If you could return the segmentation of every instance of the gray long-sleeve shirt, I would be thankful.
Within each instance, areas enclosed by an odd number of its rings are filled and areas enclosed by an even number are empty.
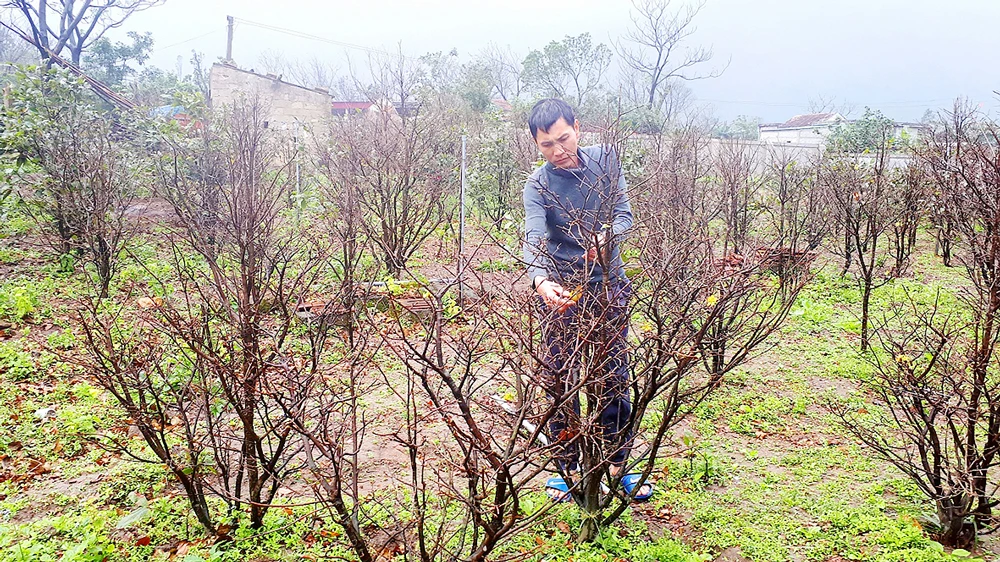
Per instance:
[[[622,237],[633,226],[633,218],[619,159],[611,147],[598,145],[578,149],[580,168],[562,170],[547,163],[534,171],[525,184],[523,195],[525,211],[525,237],[523,252],[529,280],[539,276],[549,277],[566,286],[600,282],[605,274],[599,262],[586,262],[586,250],[593,245],[598,233],[607,230],[609,278],[613,280],[626,277],[618,245]]]

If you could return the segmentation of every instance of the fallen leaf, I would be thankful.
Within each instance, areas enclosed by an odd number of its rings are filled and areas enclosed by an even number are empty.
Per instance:
[[[29,459],[28,472],[34,475],[39,475],[46,474],[51,472],[51,465],[47,462],[42,461],[34,459]]]
[[[152,539],[148,536],[144,536],[139,538],[138,538],[135,543],[138,546],[146,546],[150,545]]]
[[[558,529],[564,533],[569,534],[571,533],[571,529],[567,523],[563,521],[559,521],[556,525]]]

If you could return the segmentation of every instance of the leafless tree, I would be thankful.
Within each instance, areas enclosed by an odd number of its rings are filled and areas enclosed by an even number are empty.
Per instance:
[[[977,534],[993,533],[998,527],[993,509],[998,503],[995,474],[1000,446],[1000,405],[996,378],[990,367],[996,363],[997,316],[1000,311],[1000,292],[997,288],[998,248],[995,234],[985,234],[997,225],[997,186],[996,145],[988,146],[999,137],[992,124],[991,140],[975,148],[981,140],[966,136],[966,149],[959,148],[961,162],[935,161],[963,175],[962,188],[948,195],[950,210],[957,212],[963,243],[985,243],[978,247],[966,246],[963,256],[971,288],[959,292],[959,307],[943,302],[940,294],[930,303],[908,295],[908,300],[887,308],[885,320],[875,329],[878,345],[869,357],[875,367],[875,375],[863,385],[876,399],[876,407],[860,411],[846,404],[830,404],[850,432],[907,476],[935,503],[937,517],[930,529],[939,541],[948,546],[968,548],[975,544]],[[959,129],[958,136],[971,132]]]
[[[900,210],[897,220],[892,226],[892,241],[894,264],[893,278],[902,276],[905,272],[916,244],[917,232],[931,198],[929,187],[923,166],[919,162],[910,161],[905,168],[894,171],[896,187],[893,191],[894,199],[888,204]]]
[[[162,4],[163,0],[59,0],[55,2],[48,0],[7,0],[2,5],[18,14],[21,20],[18,30],[33,39],[43,60],[48,60],[51,54],[60,56],[68,49],[72,63],[80,65],[83,51],[102,37],[108,30],[119,27],[134,13]]]
[[[379,65],[379,97],[373,98],[378,107],[377,111],[346,117],[335,122],[333,140],[337,144],[338,173],[343,183],[356,186],[357,203],[365,213],[364,227],[366,234],[377,247],[387,272],[397,276],[409,259],[438,227],[450,216],[449,196],[457,193],[454,163],[457,159],[459,138],[452,114],[434,99],[422,100],[418,105],[413,93],[414,75],[405,58]]]
[[[91,359],[88,369],[126,410],[158,462],[165,463],[184,488],[202,524],[209,532],[225,532],[205,506],[207,494],[223,498],[230,515],[246,506],[252,528],[259,528],[284,478],[300,469],[293,422],[275,392],[301,393],[295,383],[308,380],[317,368],[316,353],[293,333],[296,303],[305,300],[317,274],[323,247],[311,238],[290,232],[280,213],[292,187],[287,174],[290,157],[282,157],[265,126],[266,110],[257,99],[236,104],[229,115],[205,126],[213,132],[197,139],[165,139],[158,169],[158,190],[174,206],[181,228],[168,239],[173,257],[170,278],[149,270],[160,286],[175,285],[177,293],[154,298],[108,310],[89,305],[83,319]],[[210,185],[218,195],[217,204],[205,205],[201,185]],[[217,215],[207,220],[204,212],[214,208]],[[148,461],[145,453],[132,453]]]
[[[649,227],[647,231],[646,260],[655,259],[656,247],[662,247],[662,252],[667,252],[670,246],[687,236],[686,229],[691,222],[703,227],[720,216],[722,210],[717,198],[712,197],[704,184],[711,170],[709,142],[703,128],[691,119],[675,129],[672,133],[653,136],[650,143],[643,146],[657,156],[653,172],[666,178],[649,189],[637,191],[636,196],[642,205],[654,205],[654,198],[666,197],[665,212],[647,214],[643,219]],[[650,197],[650,202],[641,202],[643,197]]]
[[[968,130],[975,127],[978,117],[975,111],[969,107],[967,102],[956,101],[952,111],[939,115],[933,124],[933,129],[928,142],[917,146],[915,151],[918,158],[928,166],[927,172],[931,175],[932,181],[935,186],[931,193],[931,221],[935,228],[936,250],[943,258],[944,265],[951,267],[953,254],[958,235],[955,217],[948,209],[947,193],[958,192],[964,179],[957,172],[957,159],[963,147],[959,132]],[[933,155],[933,159],[928,161],[929,155]]]
[[[852,114],[856,109],[856,105],[845,100],[840,102],[833,96],[828,97],[821,95],[808,99],[807,110],[810,113],[839,113],[846,117]]]
[[[752,234],[754,220],[758,215],[757,209],[760,203],[758,194],[764,182],[764,177],[758,165],[759,159],[758,149],[755,144],[742,140],[727,140],[719,143],[714,165],[714,169],[717,175],[717,186],[727,225],[723,242],[723,251],[741,254],[747,250],[747,244]]]
[[[493,83],[493,92],[507,102],[520,97],[524,86],[522,78],[523,71],[522,62],[509,47],[502,47],[491,42],[480,54],[479,58],[486,68]]]
[[[24,41],[5,28],[0,27],[0,62],[7,63],[0,70],[0,75],[10,74],[12,71],[11,65],[26,64],[32,60],[32,50],[29,44]]]
[[[852,253],[857,267],[857,278],[861,292],[861,350],[868,350],[870,343],[870,304],[873,291],[890,280],[895,269],[890,263],[889,242],[886,238],[901,214],[899,190],[904,189],[891,169],[889,157],[892,144],[893,130],[891,123],[881,122],[877,125],[878,144],[870,154],[846,153],[835,153],[825,160],[821,174],[830,203],[840,218],[839,229],[843,236],[844,246],[835,250],[845,256],[844,274],[849,269]]]
[[[676,12],[671,11],[670,0],[636,0],[633,4],[634,11],[631,15],[633,26],[615,45],[626,66],[636,72],[641,79],[645,90],[644,102],[649,109],[661,110],[666,98],[665,93],[670,90],[670,83],[678,80],[687,81],[720,76],[724,69],[713,70],[704,75],[693,72],[695,67],[708,62],[713,56],[712,50],[700,47],[681,52],[682,44],[696,31],[693,21],[704,5],[703,3],[686,7]]]
[[[258,62],[264,72],[282,76],[287,81],[310,88],[332,89],[337,82],[337,70],[333,65],[317,56],[313,56],[305,61],[291,61],[285,58],[284,54],[278,51],[266,50],[259,55]]]
[[[314,167],[321,179],[320,190],[323,196],[324,210],[335,250],[331,254],[332,265],[339,274],[340,284],[334,311],[327,311],[343,317],[346,329],[348,346],[353,349],[357,326],[355,319],[362,304],[358,299],[357,288],[361,280],[356,276],[363,273],[361,261],[370,252],[369,243],[366,234],[359,185],[354,182],[353,167],[339,152],[345,134],[351,134],[355,130],[342,121],[331,122],[327,134],[314,136],[315,144],[312,151],[315,158]],[[375,271],[366,271],[372,278],[376,278]]]
[[[287,73],[291,63],[286,57],[283,52],[271,49],[268,49],[261,52],[258,57],[257,62],[259,69],[263,72],[277,75]]]
[[[425,69],[420,61],[403,55],[401,48],[396,53],[388,55],[371,54],[366,61],[372,83],[365,85],[355,76],[355,82],[359,91],[363,91],[368,99],[386,110],[385,103],[391,103],[396,107],[401,117],[408,117],[409,113],[408,109],[419,107],[421,101],[418,95],[419,88],[425,79]]]
[[[957,468],[953,468],[963,479],[970,510],[979,530],[994,530],[997,526],[992,510],[998,503],[994,497],[998,486],[991,481],[990,470],[1000,449],[1000,405],[996,398],[997,383],[993,369],[997,359],[997,343],[1000,330],[1000,206],[1000,142],[1000,125],[980,113],[966,102],[958,100],[943,121],[949,124],[941,131],[927,138],[921,152],[922,159],[927,163],[936,188],[944,194],[944,203],[962,243],[960,258],[971,287],[959,294],[972,320],[960,325],[962,337],[951,339],[959,344],[954,363],[944,362],[942,366],[951,367],[948,390],[961,401],[952,419],[958,418],[960,434],[953,434]]]
[[[771,226],[778,237],[780,247],[787,248],[794,252],[816,250],[832,229],[832,218],[817,174],[819,166],[819,161],[802,161],[795,153],[780,146],[773,146],[768,148],[767,173],[767,196],[763,208],[770,217]]]
[[[875,407],[859,410],[841,402],[828,405],[853,435],[910,478],[935,505],[937,518],[928,529],[943,544],[958,548],[971,548],[979,533],[988,534],[998,529],[993,509],[998,503],[995,475],[1000,439],[1000,403],[997,398],[997,382],[986,366],[996,362],[996,305],[982,299],[996,296],[996,290],[979,285],[961,298],[961,309],[947,313],[939,295],[929,304],[911,297],[888,308],[885,319],[875,331],[878,345],[869,357],[875,367],[875,375],[862,386],[875,398]],[[962,319],[965,312],[971,313],[971,320]]]
[[[104,446],[118,449],[133,459],[147,463],[164,464],[183,489],[199,523],[210,533],[216,533],[218,524],[208,505],[210,469],[205,440],[208,429],[200,396],[191,392],[202,384],[192,371],[178,377],[164,360],[170,355],[169,346],[161,341],[147,315],[130,314],[128,308],[120,306],[113,313],[94,302],[82,312],[81,322],[89,357],[85,364],[88,373],[113,396],[144,440],[153,458],[133,450],[113,437]],[[174,430],[181,425],[183,430]]]
[[[366,506],[360,491],[363,471],[361,456],[366,435],[372,430],[371,424],[380,414],[368,412],[360,406],[363,398],[378,388],[379,379],[368,375],[381,347],[375,320],[368,315],[367,303],[372,297],[372,284],[364,282],[362,276],[376,277],[377,270],[364,268],[363,260],[372,253],[364,229],[357,188],[347,166],[338,153],[338,123],[330,123],[330,130],[313,136],[312,167],[320,181],[321,213],[330,250],[324,254],[337,284],[334,296],[299,304],[298,313],[309,324],[313,366],[275,395],[303,439],[303,453],[310,483],[319,502],[342,528],[360,560],[371,562],[378,553],[376,540],[364,530],[374,524],[373,505]],[[338,360],[321,362],[320,354],[329,347],[327,334],[334,331],[340,336],[331,350]]]
[[[377,390],[376,380],[365,375],[376,360],[374,355],[380,348],[372,342],[375,330],[354,331],[344,345],[333,351],[341,356],[337,365],[320,370],[306,370],[296,379],[282,379],[287,384],[276,393],[277,399],[304,440],[302,450],[309,482],[318,502],[329,511],[334,521],[340,525],[360,560],[371,562],[378,551],[376,541],[365,529],[376,524],[377,501],[367,505],[359,490],[363,468],[360,458],[366,434],[371,431],[370,424],[377,414],[366,413],[361,404],[363,397]],[[315,308],[313,335],[317,338],[314,349],[322,349],[325,332],[336,328],[336,319],[341,318],[335,302]]]
[[[405,484],[410,512],[414,513],[412,539],[403,552],[421,560],[485,560],[504,541],[524,531],[551,511],[552,503],[526,512],[525,495],[544,466],[538,461],[545,449],[538,439],[550,414],[543,414],[532,423],[524,423],[538,402],[539,389],[528,387],[520,376],[531,371],[532,336],[538,332],[524,306],[531,307],[524,293],[503,291],[474,307],[451,327],[440,309],[417,316],[406,314],[393,323],[385,343],[406,366],[405,385],[395,383],[397,399],[407,413],[407,424],[397,432],[396,439],[408,454],[409,470]],[[443,298],[454,286],[424,287],[430,303]],[[470,271],[465,282],[483,288]],[[415,321],[420,330],[407,329],[408,324]],[[504,400],[503,389],[511,395]],[[433,436],[441,442],[435,447]]]
[[[544,319],[543,325],[557,322],[558,344],[538,351],[539,370],[530,377],[536,386],[549,389],[542,410],[551,419],[570,420],[561,431],[550,430],[548,438],[559,446],[548,453],[559,459],[567,446],[578,450],[579,471],[572,472],[557,464],[581,513],[582,524],[576,538],[589,541],[624,512],[633,497],[620,492],[622,477],[632,472],[642,475],[632,494],[638,493],[670,440],[670,430],[714,389],[726,374],[752,356],[782,322],[809,275],[801,276],[783,292],[773,281],[763,255],[736,256],[722,247],[728,233],[715,220],[724,210],[718,197],[708,194],[702,183],[712,165],[704,137],[693,125],[680,135],[643,139],[643,173],[630,192],[640,224],[633,235],[637,261],[625,265],[632,272],[632,297],[612,279],[604,278],[599,286],[582,289],[571,315]],[[622,362],[627,362],[630,404],[624,427],[618,435],[608,435],[604,407],[620,382]],[[613,130],[604,141],[622,154],[629,143]],[[558,385],[548,381],[546,367],[562,356]],[[616,456],[624,448],[632,450],[632,458],[620,466]],[[604,172],[615,178],[620,172],[612,162]],[[573,210],[553,206],[552,212],[567,213],[572,221]],[[583,236],[587,236],[585,219],[578,224]],[[598,263],[608,258],[599,252]],[[627,351],[620,348],[627,337]],[[601,208],[614,202],[613,196]]]
[[[956,242],[955,226],[952,218],[941,200],[940,194],[934,191],[929,199],[930,213],[930,220],[934,229],[935,239],[935,255],[940,256],[944,265],[948,268],[952,266],[953,249]]]
[[[125,247],[137,232],[139,222],[134,218],[127,215],[138,194],[142,180],[149,179],[147,163],[143,161],[142,153],[133,146],[126,146],[114,140],[114,133],[104,120],[103,123],[94,122],[85,142],[89,143],[86,159],[78,169],[82,176],[77,180],[87,187],[73,194],[82,198],[71,203],[84,218],[81,238],[88,260],[95,266],[100,298],[108,297],[111,283],[120,266],[120,256]]]
[[[662,123],[674,123],[680,121],[680,116],[690,109],[693,97],[691,89],[682,80],[674,80],[666,83],[661,87],[657,97],[662,101],[654,113]],[[630,107],[648,109],[647,104],[648,91],[645,87],[644,80],[640,72],[628,67],[624,67],[619,70],[618,88],[621,97]],[[662,125],[658,130],[666,129]]]

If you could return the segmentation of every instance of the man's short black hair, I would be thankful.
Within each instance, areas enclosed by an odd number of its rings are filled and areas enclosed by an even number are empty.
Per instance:
[[[537,131],[541,130],[545,132],[557,121],[561,118],[568,124],[572,126],[575,122],[575,117],[572,107],[563,100],[555,98],[547,98],[539,101],[533,106],[528,119],[528,126],[533,138],[537,138]]]

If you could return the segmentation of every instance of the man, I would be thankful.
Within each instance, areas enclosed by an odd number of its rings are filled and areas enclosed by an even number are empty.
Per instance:
[[[561,471],[571,474],[578,469],[582,442],[590,437],[580,430],[589,425],[580,419],[580,389],[595,401],[600,430],[599,447],[584,448],[589,451],[600,450],[600,458],[585,463],[592,467],[607,461],[614,475],[626,461],[630,439],[625,428],[631,413],[627,346],[628,304],[631,289],[620,254],[619,241],[632,226],[633,218],[618,155],[609,146],[578,147],[579,125],[571,107],[560,99],[544,99],[535,104],[528,119],[529,129],[547,163],[532,172],[524,187],[525,227],[524,257],[532,287],[540,297],[544,346],[543,385],[558,409],[548,425]],[[554,499],[568,499],[566,481],[554,477],[547,485]],[[635,497],[646,500],[649,490],[643,490]],[[632,492],[626,480],[625,489]]]

